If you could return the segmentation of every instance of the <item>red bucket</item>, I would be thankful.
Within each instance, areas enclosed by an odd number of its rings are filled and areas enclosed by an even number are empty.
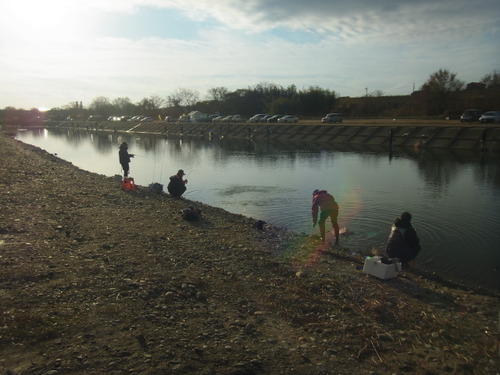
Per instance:
[[[135,183],[133,178],[129,178],[125,177],[122,182],[122,189],[126,191],[133,191],[137,190]]]

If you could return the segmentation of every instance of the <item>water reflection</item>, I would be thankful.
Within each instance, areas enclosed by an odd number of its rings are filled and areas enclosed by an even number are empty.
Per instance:
[[[413,223],[419,233],[423,248],[418,260],[419,266],[456,280],[498,289],[500,258],[497,245],[500,241],[500,196],[499,163],[494,154],[467,151],[348,145],[327,145],[320,143],[256,141],[250,139],[204,138],[184,138],[122,133],[43,130],[39,132],[19,134],[18,138],[54,153],[82,168],[108,176],[121,173],[118,161],[118,145],[125,140],[129,144],[129,151],[137,155],[131,162],[131,174],[138,184],[146,186],[153,182],[165,183],[179,168],[185,169],[189,180],[187,198],[222,208],[304,233],[312,233],[310,213],[311,193],[315,188],[324,188],[333,194],[340,205],[339,225],[349,229],[353,235],[341,237],[341,243],[353,251],[368,252],[374,247],[384,246],[391,224],[402,211],[409,210],[413,215]]]

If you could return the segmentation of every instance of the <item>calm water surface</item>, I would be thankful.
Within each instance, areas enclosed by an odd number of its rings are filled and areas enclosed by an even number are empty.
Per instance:
[[[123,141],[129,142],[129,152],[137,155],[131,162],[131,174],[137,184],[147,186],[153,182],[161,182],[167,190],[168,177],[181,168],[185,170],[189,181],[186,198],[308,234],[317,232],[311,226],[310,207],[313,189],[328,189],[340,204],[339,224],[353,234],[341,237],[341,243],[352,252],[367,253],[374,247],[383,247],[392,223],[401,212],[407,210],[413,214],[413,223],[421,239],[422,251],[417,259],[417,267],[457,282],[495,290],[499,290],[500,244],[500,165],[497,155],[482,155],[469,151],[395,149],[391,155],[384,149],[353,148],[312,144],[280,144],[247,140],[166,138],[161,136],[40,130],[18,133],[17,139],[45,149],[83,169],[109,176],[122,173],[118,160],[118,145]]]

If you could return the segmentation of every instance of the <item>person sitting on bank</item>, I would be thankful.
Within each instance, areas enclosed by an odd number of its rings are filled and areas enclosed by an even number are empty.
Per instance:
[[[416,232],[411,223],[412,215],[408,212],[403,212],[399,218],[397,218],[391,228],[386,248],[387,255],[391,258],[399,258],[404,268],[409,268],[409,262],[413,260],[418,254],[421,248],[419,239]]]
[[[184,174],[185,175],[184,171],[181,169],[177,172],[177,174],[170,177],[170,181],[167,187],[168,192],[173,196],[175,197],[179,197],[187,190],[186,185],[188,181],[187,179],[183,179]]]
[[[325,224],[328,217],[330,217],[331,221],[334,231],[336,240],[335,241],[335,245],[338,245],[339,241],[339,228],[337,220],[338,216],[339,207],[333,196],[325,190],[319,190],[317,189],[313,191],[312,210],[312,214],[313,228],[318,222],[320,229],[321,240],[324,242],[325,240]],[[318,219],[318,211],[321,210],[319,217],[319,222]]]
[[[130,158],[134,157],[134,154],[129,154],[128,151],[128,146],[127,142],[123,142],[119,147],[119,161],[123,169],[124,173],[124,177],[127,177],[129,173],[129,168]]]

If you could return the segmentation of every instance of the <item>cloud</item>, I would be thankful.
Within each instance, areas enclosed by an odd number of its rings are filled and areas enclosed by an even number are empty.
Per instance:
[[[337,0],[230,0],[224,1],[208,0],[146,0],[144,1],[131,1],[136,6],[154,6],[160,8],[172,8],[180,10],[188,17],[198,21],[212,19],[229,28],[241,30],[251,33],[263,32],[277,28],[284,28],[336,34],[346,38],[365,34],[386,35],[393,32],[400,37],[411,38],[434,35],[438,32],[464,30],[468,32],[480,32],[488,27],[499,28],[499,6],[496,0],[479,0],[472,2],[465,0],[424,0],[408,2],[402,2],[398,0],[353,0],[349,1]]]
[[[198,90],[202,95],[210,88],[224,86],[231,90],[251,86],[261,82],[270,82],[286,86],[294,84],[299,88],[317,85],[350,96],[363,95],[366,87],[389,94],[409,94],[415,81],[417,89],[433,71],[443,68],[459,73],[459,78],[471,82],[498,68],[500,53],[497,42],[500,25],[498,0],[478,0],[474,2],[462,0],[426,0],[407,2],[391,0],[307,0],[44,0],[17,0],[4,7],[0,17],[0,75],[3,85],[0,89],[0,105],[15,105],[14,100],[24,106],[59,106],[74,100],[89,101],[100,94],[111,98],[129,96],[134,102],[155,93],[164,96],[180,87]],[[51,103],[38,103],[46,99]]]

